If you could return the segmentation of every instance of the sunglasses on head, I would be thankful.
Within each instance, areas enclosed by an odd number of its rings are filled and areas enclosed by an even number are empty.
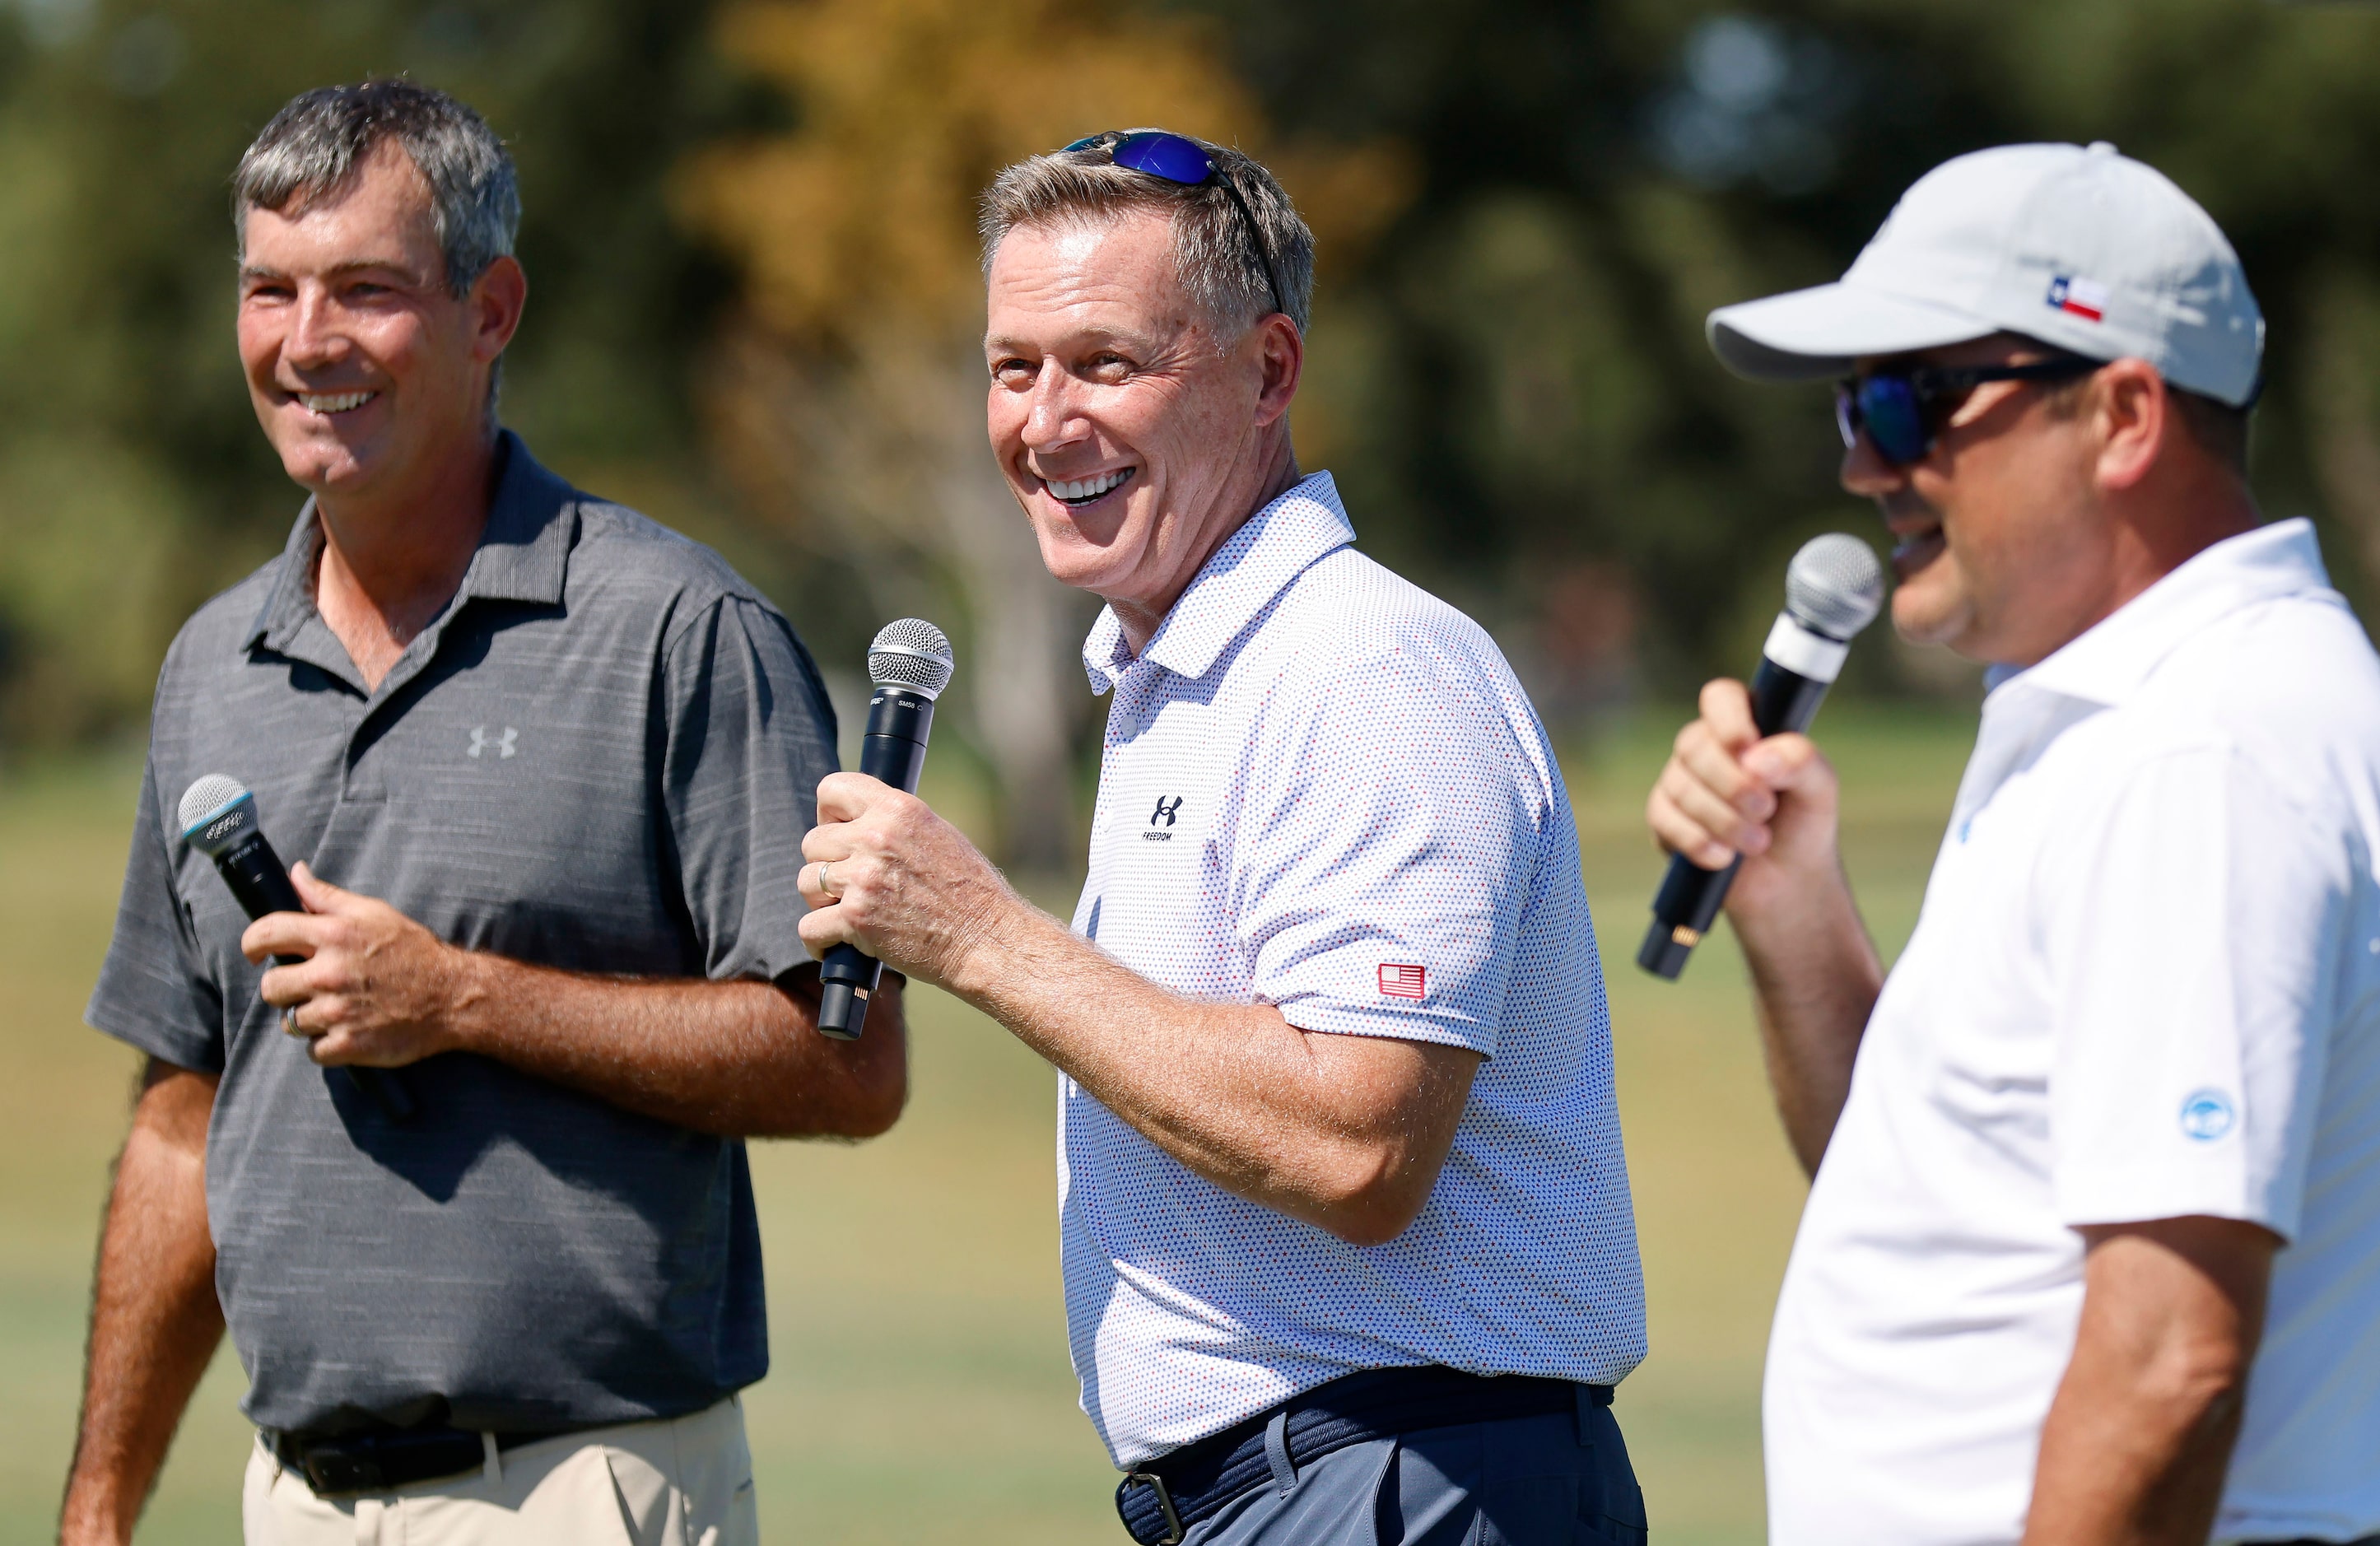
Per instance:
[[[1107,149],[1114,164],[1184,187],[1201,187],[1212,182],[1220,185],[1241,220],[1252,249],[1267,276],[1275,310],[1286,314],[1285,290],[1257,222],[1236,185],[1203,146],[1183,136],[1161,131],[1106,131],[1068,143],[1061,153],[1094,149]]]
[[[1847,449],[1854,446],[1864,432],[1886,463],[1904,468],[1925,458],[1949,418],[1979,384],[1998,381],[2046,382],[2071,379],[2097,371],[2104,362],[2075,356],[2062,356],[2046,360],[2019,365],[1962,368],[1884,368],[1839,383],[1836,391],[1837,424]]]

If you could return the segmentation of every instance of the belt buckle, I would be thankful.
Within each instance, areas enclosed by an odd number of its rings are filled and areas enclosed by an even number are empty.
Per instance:
[[[317,1497],[333,1497],[382,1490],[382,1471],[373,1459],[335,1445],[310,1446],[302,1455],[299,1467]]]
[[[1146,1484],[1153,1490],[1167,1528],[1167,1533],[1152,1546],[1178,1546],[1184,1540],[1185,1532],[1172,1500],[1161,1476],[1148,1470],[1127,1473],[1119,1488],[1118,1502],[1120,1515],[1122,1511],[1123,1489],[1137,1482]]]

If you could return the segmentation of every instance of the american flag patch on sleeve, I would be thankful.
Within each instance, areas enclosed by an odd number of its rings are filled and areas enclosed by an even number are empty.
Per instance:
[[[1416,964],[1397,964],[1382,963],[1378,969],[1378,992],[1386,996],[1420,1000],[1426,996],[1426,967]]]

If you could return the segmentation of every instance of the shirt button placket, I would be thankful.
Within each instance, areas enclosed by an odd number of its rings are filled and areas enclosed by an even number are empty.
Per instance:
[[[1135,737],[1147,724],[1149,708],[1163,676],[1162,668],[1145,660],[1135,663],[1119,680],[1116,688],[1117,710],[1110,721],[1110,746]]]

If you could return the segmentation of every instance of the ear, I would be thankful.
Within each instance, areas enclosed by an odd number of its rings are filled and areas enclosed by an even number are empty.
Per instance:
[[[514,257],[506,255],[496,258],[475,282],[467,301],[475,329],[473,354],[480,362],[492,362],[503,353],[519,326],[525,307],[528,286],[525,272]]]
[[[2155,368],[2144,360],[2127,358],[2102,368],[2092,382],[2091,420],[2098,435],[2097,480],[2103,489],[2113,491],[2132,489],[2146,478],[2166,452],[2168,438],[2179,430],[2167,384]]]
[[[1302,334],[1287,315],[1276,312],[1262,319],[1257,325],[1254,344],[1261,371],[1256,420],[1258,428],[1269,427],[1288,412],[1303,375],[1304,344]]]

